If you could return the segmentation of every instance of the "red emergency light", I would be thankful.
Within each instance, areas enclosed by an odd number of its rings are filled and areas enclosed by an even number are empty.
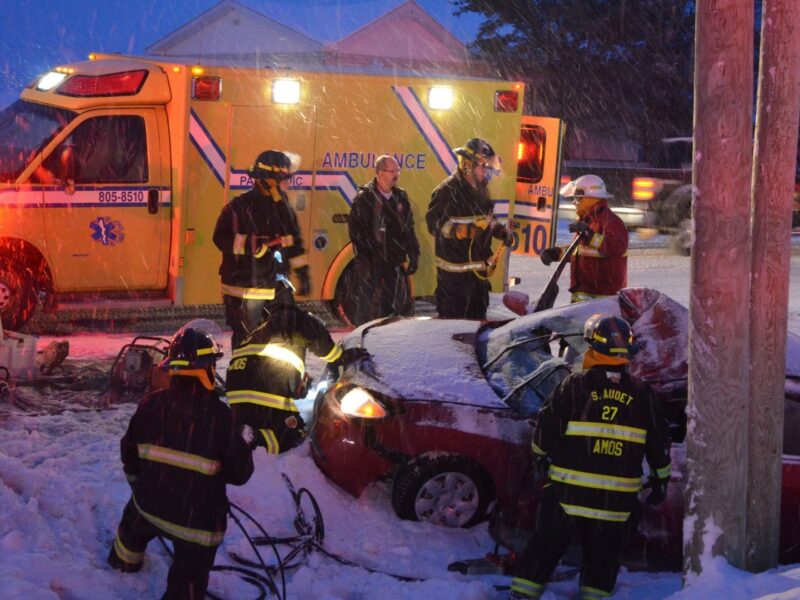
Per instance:
[[[517,112],[519,101],[519,93],[514,90],[499,90],[495,92],[494,103],[494,112]]]
[[[78,97],[130,96],[135,95],[140,91],[148,74],[148,70],[135,70],[95,76],[83,75],[72,75],[57,88],[56,93],[62,95]]]
[[[206,101],[216,101],[220,99],[222,87],[222,79],[218,76],[195,76],[192,81],[192,98],[197,100]]]

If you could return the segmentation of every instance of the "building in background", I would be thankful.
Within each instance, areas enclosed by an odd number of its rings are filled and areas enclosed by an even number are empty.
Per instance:
[[[235,0],[224,0],[148,47],[147,54],[172,58],[193,59],[208,63],[270,68],[340,68],[346,71],[366,71],[374,73],[415,72],[442,75],[487,75],[486,64],[471,57],[467,47],[414,0],[410,0],[333,42],[323,43]]]

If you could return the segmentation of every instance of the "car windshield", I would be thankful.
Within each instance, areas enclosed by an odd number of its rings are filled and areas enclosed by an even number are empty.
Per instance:
[[[75,112],[19,100],[3,110],[0,114],[0,182],[14,182],[29,163],[48,142],[76,116]]]
[[[685,387],[688,361],[688,310],[658,291],[641,288],[627,288],[614,297],[593,300],[519,317],[504,324],[488,324],[479,333],[476,346],[478,358],[491,388],[508,404],[524,414],[535,414],[544,400],[576,364],[579,369],[587,345],[583,338],[583,325],[591,315],[599,313],[611,314],[625,318],[631,324],[639,349],[631,361],[631,373],[649,382],[659,391],[667,393],[673,388]],[[559,356],[573,357],[571,364]]]
[[[582,337],[583,325],[587,318],[598,311],[619,314],[619,305],[615,298],[585,303],[579,303],[555,310],[550,310],[521,317],[500,325],[490,323],[479,333],[476,346],[478,357],[486,378],[493,390],[511,407],[526,415],[536,414],[544,400],[571,371],[571,366],[564,357],[577,359],[586,351],[586,345]]]

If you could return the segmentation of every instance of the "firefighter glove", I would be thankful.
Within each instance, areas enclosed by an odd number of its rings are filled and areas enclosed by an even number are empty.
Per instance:
[[[575,233],[581,238],[581,242],[586,243],[591,239],[593,233],[590,227],[586,222],[582,221],[577,221],[569,224],[568,229],[570,232]]]
[[[506,246],[511,246],[513,243],[513,234],[505,226],[505,225],[499,222],[495,222],[492,228],[492,234],[495,238],[503,241]]]
[[[296,268],[295,272],[297,276],[299,287],[298,285],[297,293],[302,296],[310,295],[311,291],[310,280],[308,270],[308,266],[307,265]]]
[[[650,477],[650,484],[651,490],[645,501],[649,505],[656,506],[662,503],[666,497],[667,480],[656,477]]]
[[[331,364],[338,367],[339,366],[344,367],[361,359],[369,357],[369,353],[365,348],[359,347],[352,347],[348,348],[345,348],[339,358]]]
[[[417,255],[410,255],[407,266],[405,267],[405,271],[406,275],[412,275],[416,272],[418,268],[419,256]]]
[[[257,447],[257,441],[255,433],[252,428],[248,425],[243,425],[240,432],[243,439],[248,448],[252,451]]]
[[[562,253],[562,248],[555,246],[544,249],[541,253],[540,258],[544,265],[549,266],[552,262],[560,260]]]

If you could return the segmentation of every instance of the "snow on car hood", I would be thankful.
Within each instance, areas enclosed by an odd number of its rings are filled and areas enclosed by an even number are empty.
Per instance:
[[[363,368],[347,371],[350,381],[392,397],[410,400],[436,400],[492,408],[508,408],[487,384],[476,358],[473,341],[481,322],[465,320],[445,320],[425,318],[389,319],[364,325],[353,331],[344,341],[344,347],[362,346],[369,352],[372,358]]]

